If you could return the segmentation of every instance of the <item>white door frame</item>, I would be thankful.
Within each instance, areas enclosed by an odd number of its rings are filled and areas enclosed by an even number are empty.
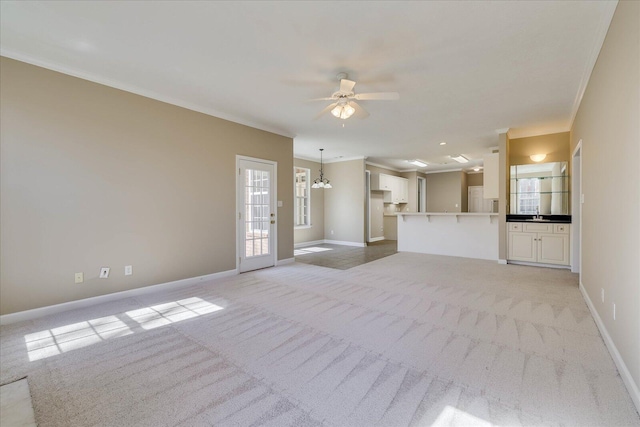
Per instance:
[[[365,170],[365,207],[366,219],[365,217],[366,223],[366,241],[367,243],[371,242],[371,202],[370,179],[370,170]]]
[[[278,233],[277,178],[277,162],[268,160],[245,156],[240,155],[236,155],[236,163],[235,172],[236,180],[235,184],[236,200],[236,211],[235,215],[236,223],[236,271],[240,274],[240,262],[241,256],[243,250],[244,238],[241,239],[241,229],[244,233],[244,214],[240,208],[241,201],[244,202],[244,195],[240,193],[239,188],[242,177],[240,174],[240,162],[243,160],[267,164],[272,166],[274,171],[274,175],[270,181],[272,191],[270,203],[272,212],[275,212],[275,222],[272,228],[273,233],[270,237],[272,242],[273,266],[277,265],[278,255],[278,243],[277,239]]]
[[[426,212],[426,178],[422,177],[417,177],[417,183],[418,191],[421,196],[419,203],[417,205],[417,211],[420,212]]]
[[[571,156],[572,166],[571,189],[571,212],[572,216],[571,237],[571,251],[570,260],[572,272],[580,274],[581,270],[582,220],[583,188],[582,190],[583,160],[582,139],[580,139]]]

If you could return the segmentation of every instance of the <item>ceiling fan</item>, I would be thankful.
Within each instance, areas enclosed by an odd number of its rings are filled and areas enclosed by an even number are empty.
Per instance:
[[[370,114],[355,101],[384,100],[398,100],[400,95],[396,92],[363,93],[357,94],[352,90],[357,82],[347,79],[348,75],[344,72],[338,74],[337,77],[340,82],[339,90],[335,92],[329,97],[313,99],[308,101],[334,101],[326,107],[317,115],[316,119],[329,111],[337,118],[345,120],[354,115],[359,118],[366,118]]]

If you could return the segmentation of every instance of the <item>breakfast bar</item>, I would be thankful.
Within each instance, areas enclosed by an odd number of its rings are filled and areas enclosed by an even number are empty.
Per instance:
[[[498,261],[499,248],[498,213],[425,213],[398,213],[398,252],[413,252],[492,260]]]

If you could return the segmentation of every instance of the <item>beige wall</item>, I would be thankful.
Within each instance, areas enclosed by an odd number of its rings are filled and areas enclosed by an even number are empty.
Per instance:
[[[236,269],[235,170],[237,154],[278,161],[278,199],[284,202],[278,212],[278,259],[293,258],[293,143],[290,139],[2,57],[0,65],[1,121],[1,166],[0,313],[4,314],[181,279]],[[96,279],[102,266],[112,267],[109,279]],[[84,272],[84,284],[74,284],[74,272]],[[133,265],[133,276],[124,276],[124,265]]]
[[[324,192],[330,190],[318,189],[311,189],[311,198],[310,202],[311,218],[311,227],[305,228],[294,228],[294,244],[322,240],[324,239]],[[297,167],[310,169],[310,178],[312,182],[315,178],[319,177],[320,163],[294,158],[294,165]]]
[[[545,154],[547,155],[543,162],[556,162],[569,161],[570,157],[570,132],[560,133],[513,139],[509,139],[509,165],[534,164],[535,162],[530,159],[530,155],[537,154]]]
[[[402,173],[389,169],[379,167],[368,164],[366,164],[365,168],[371,172],[372,174],[381,173],[394,176],[399,176],[397,177],[403,176]]]
[[[370,195],[371,213],[371,238],[375,238],[384,237],[385,233],[383,217],[384,210],[383,197],[383,192],[379,191],[372,191]]]
[[[461,188],[461,178],[462,172],[457,171],[451,172],[431,173],[426,175],[427,185],[427,212],[461,212],[462,207]]]
[[[467,174],[467,186],[482,186],[483,184],[483,173],[471,173]]]
[[[359,243],[365,243],[365,166],[364,159],[331,163],[324,165],[325,176],[331,180],[332,189],[325,191],[324,199],[325,203],[325,239]]]
[[[581,281],[637,386],[640,386],[640,279],[640,170],[637,165],[640,158],[639,94],[640,90],[640,32],[638,23],[640,19],[640,3],[633,1],[620,1],[618,5],[573,125],[571,136],[571,153],[582,139],[582,190],[584,197],[582,208],[582,264]],[[605,290],[605,303],[600,298],[601,288]],[[616,303],[616,320],[613,320],[613,307]]]

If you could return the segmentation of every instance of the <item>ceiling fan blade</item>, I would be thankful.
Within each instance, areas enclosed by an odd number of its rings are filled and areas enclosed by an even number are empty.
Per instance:
[[[323,97],[325,98],[320,98],[310,99],[306,100],[306,102],[323,101],[335,101],[335,98],[331,97]]]
[[[346,79],[341,79],[340,84],[340,92],[343,93],[347,94],[353,92],[353,89],[356,83],[356,82]]]
[[[362,93],[354,95],[354,99],[359,100],[399,100],[399,93],[395,92],[382,92],[380,93]]]
[[[337,102],[329,104],[327,107],[326,107],[316,116],[314,120],[316,120],[320,118],[320,117],[328,112],[335,107],[338,103]]]
[[[350,105],[355,109],[354,116],[360,119],[363,119],[369,116],[369,114],[365,109],[355,102],[354,101],[350,101]]]

